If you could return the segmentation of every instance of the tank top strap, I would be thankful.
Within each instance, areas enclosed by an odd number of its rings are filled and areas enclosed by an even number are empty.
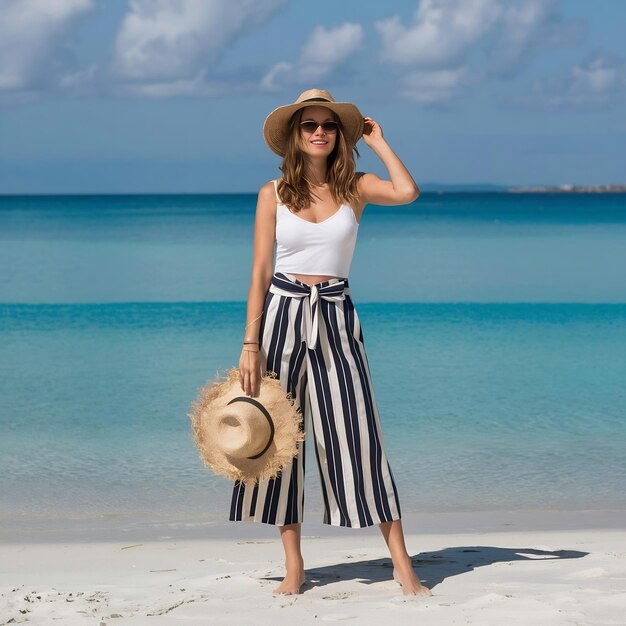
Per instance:
[[[278,203],[282,203],[278,194],[277,183],[277,179],[274,179],[273,183],[274,183],[275,192],[276,198]]]

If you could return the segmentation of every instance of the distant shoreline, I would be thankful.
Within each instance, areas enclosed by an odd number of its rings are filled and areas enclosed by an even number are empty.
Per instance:
[[[556,186],[544,186],[522,187],[508,188],[506,192],[513,193],[626,193],[626,185],[598,185],[580,186],[567,184]]]

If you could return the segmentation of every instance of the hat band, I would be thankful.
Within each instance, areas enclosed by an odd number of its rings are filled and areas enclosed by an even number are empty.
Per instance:
[[[315,97],[313,98],[309,98],[301,101],[301,102],[320,101],[327,102],[331,102],[331,101],[325,98],[319,97]]]
[[[254,405],[257,408],[264,414],[268,421],[270,428],[270,434],[267,442],[264,448],[257,454],[246,459],[253,460],[259,458],[267,451],[273,441],[275,430],[273,421],[267,409],[258,401],[249,397],[243,396],[234,398],[226,404],[229,405],[236,401],[244,401]]]

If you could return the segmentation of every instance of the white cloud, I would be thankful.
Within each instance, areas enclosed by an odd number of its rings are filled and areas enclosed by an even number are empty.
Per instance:
[[[430,70],[416,70],[407,74],[404,78],[400,94],[410,100],[425,105],[435,105],[447,103],[461,94],[467,86],[473,82],[475,78],[466,67],[460,67],[452,69]]]
[[[283,61],[275,64],[263,78],[260,85],[266,90],[278,90],[284,85],[298,84],[299,85],[310,84],[328,79],[336,69],[346,62],[361,46],[363,39],[363,30],[360,24],[348,22],[334,28],[316,27],[303,46],[297,61],[293,63]]]
[[[145,82],[132,85],[115,85],[111,86],[111,92],[120,96],[126,95],[130,92],[135,95],[140,96],[158,98],[164,98],[178,96],[198,96],[211,97],[234,92],[239,87],[212,79],[207,79],[207,70],[200,70],[197,74],[189,78],[174,80]]]
[[[503,11],[498,0],[421,0],[413,16],[412,23],[407,27],[401,24],[400,19],[396,16],[374,23],[382,39],[382,59],[392,64],[404,66],[442,67],[456,65],[464,61],[469,48],[494,26]]]
[[[59,86],[65,89],[70,90],[75,93],[78,93],[82,91],[89,92],[88,86],[92,84],[99,70],[99,66],[95,63],[74,72],[70,72],[61,77],[59,81]]]
[[[557,108],[609,104],[621,98],[626,96],[626,64],[622,58],[606,52],[597,50],[586,56],[581,63],[571,66],[563,75],[535,81],[532,86],[532,90],[539,98],[540,103]]]
[[[584,26],[582,20],[565,20],[559,13],[559,0],[525,0],[524,2],[504,7],[489,53],[489,71],[501,77],[509,77],[516,76],[533,55],[550,46],[575,43],[581,39],[584,33]]]
[[[129,0],[129,12],[124,17],[115,42],[115,56],[112,69],[117,76],[128,81],[129,90],[147,95],[172,95],[176,93],[204,93],[213,89],[205,81],[206,76],[236,40],[263,23],[285,4],[286,0],[161,0]]]
[[[432,104],[439,102],[447,102],[461,95],[469,86],[491,77],[510,78],[518,74],[538,50],[553,45],[560,45],[578,41],[583,31],[581,21],[563,19],[559,11],[559,0],[518,0],[511,4],[503,0],[420,0],[409,24],[405,27],[397,15],[374,23],[382,44],[380,59],[384,66],[400,76],[401,94],[415,101]],[[473,70],[471,66],[477,66],[481,70]]]
[[[68,34],[78,19],[93,10],[95,6],[93,0],[3,0],[0,4],[0,90],[13,91],[36,89],[42,85],[54,85],[63,65],[63,54],[67,58],[66,42]]]
[[[623,62],[602,53],[591,54],[582,64],[573,66],[571,73],[571,86],[577,90],[599,94],[612,93],[624,86]]]

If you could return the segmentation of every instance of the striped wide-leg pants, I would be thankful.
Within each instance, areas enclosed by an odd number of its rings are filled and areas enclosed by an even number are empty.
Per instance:
[[[275,371],[286,393],[291,393],[303,415],[305,437],[309,436],[311,425],[318,467],[320,471],[324,509],[323,523],[336,526],[363,527],[399,519],[401,514],[396,485],[383,447],[383,436],[359,319],[351,298],[347,278],[335,278],[309,286],[291,274],[275,272],[265,299],[260,334],[262,371]],[[256,485],[234,482],[229,520],[260,522],[277,525],[299,523],[303,521],[305,445],[301,441],[298,453],[276,478],[259,481]]]

